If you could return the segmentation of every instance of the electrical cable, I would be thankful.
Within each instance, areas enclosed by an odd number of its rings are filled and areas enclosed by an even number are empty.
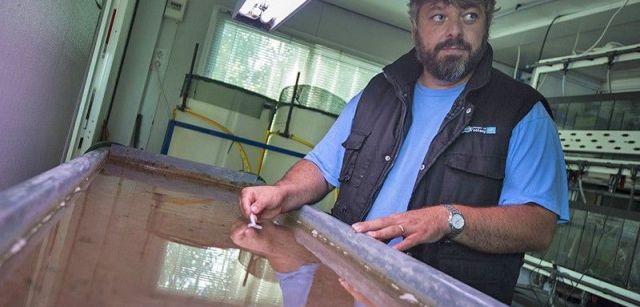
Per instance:
[[[555,16],[547,28],[546,32],[544,37],[539,51],[539,55],[537,61],[540,61],[542,58],[544,48],[551,28],[557,19],[566,15],[564,14],[560,15]]]
[[[187,113],[204,121],[210,124],[228,134],[234,136],[233,132],[221,124],[214,120],[209,118],[206,116],[193,111],[189,108],[185,108],[183,112]],[[242,145],[238,142],[232,142],[236,146],[240,152],[241,157],[243,164],[244,171],[252,173],[252,168],[248,158],[248,156]]]
[[[97,0],[95,0],[95,3],[99,10],[102,10],[103,8],[103,4]]]
[[[617,16],[622,9],[628,4],[630,0],[626,0],[624,4],[619,8],[614,13],[610,18],[602,33],[595,43],[593,45],[583,52],[580,55],[585,54],[593,50],[601,41],[607,32],[616,16]]]
[[[632,206],[635,198],[635,188],[637,181],[637,171],[639,171],[635,168],[631,168],[633,169],[630,169],[631,176],[630,177],[631,180],[630,195],[629,201],[627,207],[627,211],[631,211],[632,210]]]
[[[607,83],[608,89],[608,93],[612,93],[612,87],[611,76],[611,71],[612,65],[608,65],[607,71],[606,74]]]
[[[536,89],[540,89],[546,80],[548,76],[548,74],[544,74],[538,83],[538,86],[537,84]]]
[[[160,64],[154,61],[152,70],[156,71],[156,78],[160,86],[160,91],[163,98],[162,100],[167,108],[167,118],[175,118],[175,108],[173,113],[171,109],[168,99],[164,90],[164,85],[160,77],[159,72],[159,68]],[[230,130],[221,124],[216,121],[205,116],[195,112],[187,108],[182,112],[188,113],[207,122],[208,123],[230,135],[234,135]],[[240,143],[236,142],[231,142],[237,147],[240,152],[241,157],[243,164],[243,170],[250,173],[252,172],[251,164],[250,164],[248,156],[244,148]],[[146,145],[147,147],[151,137],[151,133],[150,132],[147,141]]]
[[[516,79],[517,77],[517,73],[518,73],[521,56],[521,47],[519,44],[517,51],[517,58],[516,63],[514,67],[513,79]]]
[[[576,37],[573,48],[572,49],[572,55],[576,55],[576,50],[579,40],[580,36],[580,32],[579,30],[576,34]]]
[[[578,184],[580,195],[582,200],[585,205],[587,204],[587,201],[584,192],[582,181],[581,175],[579,175],[580,177],[578,179]]]
[[[568,285],[573,288],[566,297],[571,297],[575,292],[577,288],[582,282],[582,280],[595,262],[597,254],[599,250],[600,245],[602,242],[602,238],[608,233],[616,229],[612,227],[609,231],[605,232],[606,225],[609,215],[605,215],[603,222],[601,231],[600,235],[597,240],[593,255],[588,259],[587,259],[585,267],[579,279],[575,282],[571,281],[571,285]],[[595,229],[596,225],[594,225],[594,237],[592,237],[591,244],[590,246],[593,246],[593,242],[595,238]],[[589,256],[591,253],[589,250]]]
[[[151,70],[155,72],[156,79],[159,85],[162,98],[161,100],[165,105],[167,109],[167,117],[172,119],[171,114],[172,114],[170,105],[167,97],[164,90],[164,84],[160,77],[159,67],[160,69],[160,63],[155,60],[152,64]],[[151,137],[152,133],[151,133],[153,126],[155,122],[155,117],[156,113],[155,111],[151,122],[151,126],[149,130],[149,134],[145,143],[145,148],[147,148],[149,144]],[[157,106],[156,109],[157,112]]]
[[[562,96],[565,97],[566,97],[566,90],[567,74],[567,70],[565,70],[562,77],[561,87],[562,91]]]
[[[168,101],[168,99],[164,90],[164,84],[160,77],[160,73],[159,71],[160,67],[160,63],[158,62],[154,62],[154,65],[153,63],[155,69],[151,69],[156,72],[156,78],[160,86],[160,91],[163,98],[163,100],[167,109],[167,118],[171,118],[172,113],[171,111],[171,107]]]
[[[544,306],[543,302],[539,297],[536,291],[535,292],[535,287],[539,287],[542,288],[542,286],[541,285],[537,285],[534,287],[532,280],[532,276],[530,273],[528,283],[529,283],[529,287],[533,292],[535,297],[538,304],[538,306]],[[539,276],[543,275],[538,272],[542,269],[541,268],[543,260],[543,257],[540,257],[540,261],[535,269],[530,272],[534,273],[539,275],[537,276]]]

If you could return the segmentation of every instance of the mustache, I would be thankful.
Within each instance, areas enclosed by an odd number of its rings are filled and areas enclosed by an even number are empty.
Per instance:
[[[442,42],[438,43],[435,47],[435,51],[439,51],[445,48],[448,48],[453,47],[465,50],[471,50],[471,45],[462,38],[460,37],[456,37],[458,38],[450,38]]]

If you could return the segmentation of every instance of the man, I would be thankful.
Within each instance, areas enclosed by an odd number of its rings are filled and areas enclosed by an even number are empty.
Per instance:
[[[320,199],[334,187],[340,187],[340,195],[331,213],[355,229],[380,240],[390,240],[394,247],[506,303],[511,302],[525,251],[546,250],[552,239],[556,223],[568,221],[567,185],[564,160],[556,129],[544,98],[533,89],[512,79],[492,68],[492,50],[487,40],[496,0],[410,0],[410,11],[415,49],[384,68],[384,72],[374,77],[361,94],[351,101],[324,138],[305,159],[299,162],[275,185],[246,188],[241,193],[240,199],[243,215],[253,213],[267,219]]]

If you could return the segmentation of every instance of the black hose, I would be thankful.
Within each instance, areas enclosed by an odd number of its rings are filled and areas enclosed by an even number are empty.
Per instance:
[[[543,52],[548,36],[549,33],[552,26],[558,18],[559,18],[566,15],[557,15],[551,22],[547,28],[544,38],[542,42],[537,61],[540,61],[542,58]]]

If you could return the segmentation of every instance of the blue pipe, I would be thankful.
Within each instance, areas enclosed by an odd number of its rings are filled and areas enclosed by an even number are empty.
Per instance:
[[[182,122],[174,120],[170,120],[168,124],[167,130],[163,144],[162,150],[162,154],[167,154],[175,126],[206,134],[230,140],[260,148],[273,151],[295,157],[302,158],[306,155],[305,154],[279,147],[258,142],[245,138],[236,136],[213,130]]]

